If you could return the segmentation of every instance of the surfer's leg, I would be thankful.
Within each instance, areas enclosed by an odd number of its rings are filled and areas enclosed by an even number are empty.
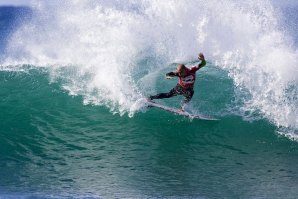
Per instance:
[[[174,96],[178,95],[178,94],[175,88],[176,88],[176,87],[172,89],[167,93],[160,93],[156,95],[148,97],[151,99],[149,100],[158,99],[169,98]]]
[[[185,108],[188,103],[189,103],[193,96],[194,92],[194,90],[192,89],[188,89],[183,92],[183,96],[185,97],[181,104],[181,109],[184,111]]]
[[[170,91],[171,92],[165,93],[160,93],[156,95],[152,96],[150,96],[151,101],[153,99],[158,99],[169,98],[175,96],[175,94],[174,93]]]
[[[186,90],[186,91],[184,94],[185,99],[184,97],[184,103],[188,103],[192,98],[194,93],[193,89],[189,89],[191,90]]]

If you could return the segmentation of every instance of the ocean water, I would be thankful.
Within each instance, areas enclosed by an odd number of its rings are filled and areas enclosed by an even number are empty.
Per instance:
[[[87,1],[36,1],[29,7],[0,7],[0,198],[243,198],[298,198],[298,54],[297,19],[298,3],[253,0],[242,2],[233,0],[219,1],[188,0],[142,1],[91,0]],[[196,57],[199,52],[204,52],[208,64],[198,72],[194,96],[187,110],[193,113],[202,113],[221,119],[217,121],[202,121],[187,118],[137,103],[139,99],[159,92],[166,92],[176,85],[177,79],[165,80],[164,74],[175,69],[177,63],[184,63],[188,66],[198,64]],[[176,97],[157,101],[172,107],[178,107],[182,97]]]

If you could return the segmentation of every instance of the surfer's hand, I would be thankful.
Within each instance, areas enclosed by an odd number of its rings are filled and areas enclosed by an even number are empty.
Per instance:
[[[174,72],[170,72],[166,74],[165,73],[165,78],[168,79],[172,79],[173,76],[174,78],[175,74]]]
[[[165,78],[168,79],[172,79],[172,77],[167,75],[165,75]]]
[[[203,53],[199,53],[198,55],[198,59],[201,60],[205,60]]]

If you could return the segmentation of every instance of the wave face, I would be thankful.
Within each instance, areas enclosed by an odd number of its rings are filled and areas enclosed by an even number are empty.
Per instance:
[[[135,0],[119,1],[96,0],[90,1],[36,1],[31,8],[0,8],[0,198],[290,198],[298,194],[297,89],[297,17],[298,5],[266,1],[248,0],[244,2],[228,0],[221,1]],[[141,113],[143,104],[138,104],[140,97],[170,90],[177,83],[177,79],[166,81],[163,77],[165,73],[175,69],[177,63],[181,62],[191,66],[201,50],[205,55],[209,64],[197,73],[195,92],[189,111],[215,116],[219,121],[209,121],[192,120],[157,109],[147,109],[146,114]],[[158,102],[174,107],[179,105],[181,96]],[[277,136],[275,132],[288,136]]]
[[[186,2],[174,0],[160,1],[155,0],[149,1],[145,0],[141,1],[129,0],[124,2],[113,0],[103,0],[99,1],[71,1],[46,3],[37,1],[32,7],[33,13],[32,19],[17,28],[9,38],[5,56],[1,58],[2,70],[13,70],[24,64],[29,64],[35,67],[45,67],[49,72],[51,82],[61,82],[63,89],[67,90],[70,95],[79,95],[84,97],[84,104],[104,105],[113,112],[122,115],[126,113],[134,114],[131,108],[138,98],[163,90],[158,79],[160,74],[173,69],[172,62],[186,62],[195,58],[199,51],[204,52],[206,57],[211,63],[209,68],[216,67],[220,73],[227,73],[226,79],[230,78],[233,82],[232,89],[234,93],[227,106],[230,114],[239,114],[249,119],[266,118],[280,128],[281,133],[293,138],[297,138],[298,120],[298,77],[297,73],[298,55],[291,27],[287,25],[282,10],[275,6],[269,1],[261,1],[253,0],[245,2],[230,0],[219,2],[214,0],[206,1],[190,0]],[[221,113],[213,112],[216,116]]]

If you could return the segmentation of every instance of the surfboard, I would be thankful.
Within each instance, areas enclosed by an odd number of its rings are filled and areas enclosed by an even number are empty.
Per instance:
[[[159,108],[166,111],[177,114],[183,116],[188,117],[192,119],[207,120],[211,121],[215,121],[220,120],[215,118],[214,118],[207,115],[199,114],[192,114],[188,112],[178,109],[170,107],[160,104],[157,103],[152,101],[147,101],[147,106],[150,107],[154,107]]]

